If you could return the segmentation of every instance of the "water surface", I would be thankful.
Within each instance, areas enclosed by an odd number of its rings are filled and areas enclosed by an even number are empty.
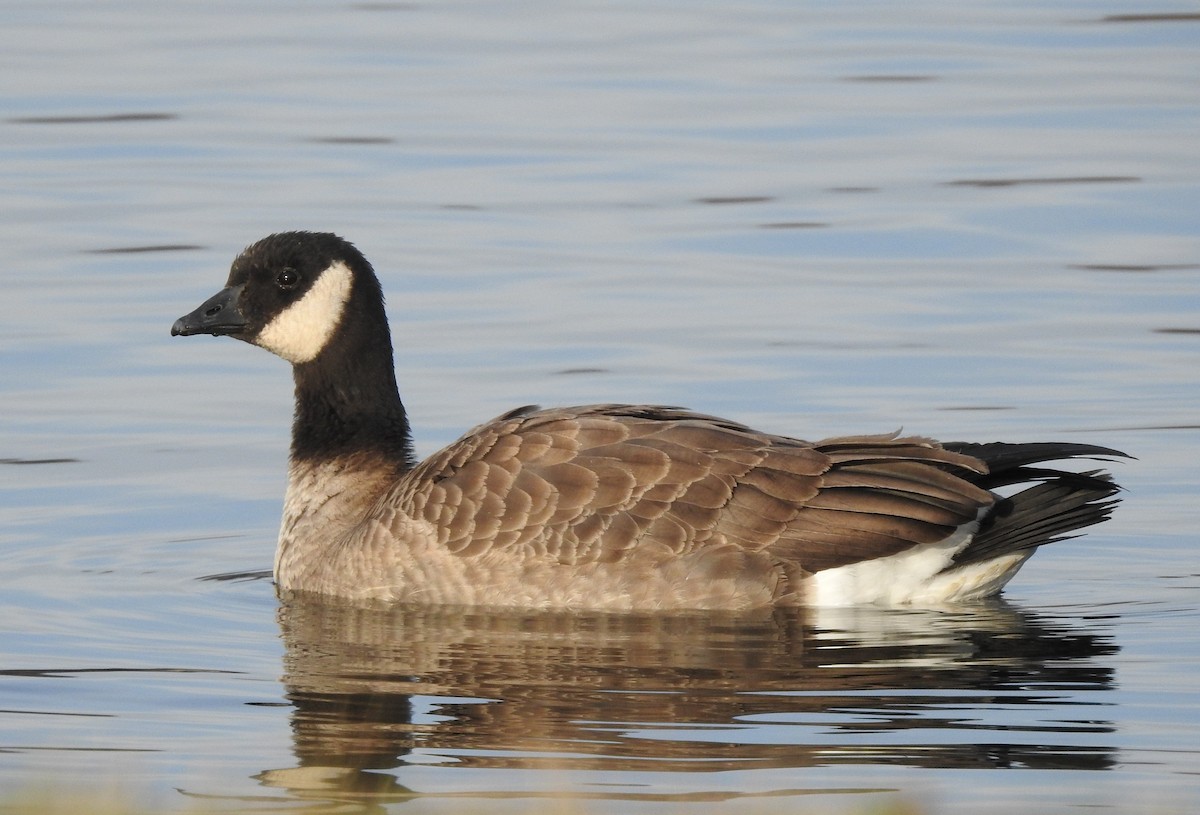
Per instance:
[[[0,35],[5,64],[0,118],[5,292],[0,354],[0,787],[119,788],[159,809],[382,808],[387,811],[523,811],[561,806],[591,812],[853,811],[901,799],[935,812],[1190,812],[1199,807],[1200,570],[1196,564],[1200,366],[1199,19],[1179,3],[1145,9],[1114,2],[959,4],[468,3],[42,4],[8,9]],[[369,611],[279,603],[263,571],[269,569],[284,477],[291,381],[283,362],[230,340],[171,340],[169,324],[219,287],[237,250],[272,230],[337,230],[373,259],[389,296],[401,385],[423,454],[514,405],[630,401],[682,404],[802,437],[895,429],[962,440],[1076,440],[1116,446],[1138,457],[1116,466],[1126,499],[1111,523],[1038,553],[997,604],[956,610],[733,616],[496,615],[450,610]]]

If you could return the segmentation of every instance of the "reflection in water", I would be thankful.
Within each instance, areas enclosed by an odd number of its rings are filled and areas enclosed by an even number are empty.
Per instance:
[[[445,764],[446,774],[469,768],[682,772],[852,764],[979,768],[1106,769],[1113,763],[1112,748],[1096,745],[1096,735],[1114,729],[1085,694],[1112,689],[1112,669],[1096,659],[1117,650],[1107,637],[1065,622],[1026,613],[1001,603],[955,611],[861,609],[663,616],[508,612],[419,607],[371,610],[294,601],[283,604],[279,617],[286,645],[285,674],[298,768],[265,771],[259,779],[295,794],[413,795],[405,786],[405,765]]]

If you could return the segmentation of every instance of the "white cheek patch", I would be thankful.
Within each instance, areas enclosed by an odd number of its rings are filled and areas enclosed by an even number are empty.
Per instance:
[[[339,325],[351,291],[352,271],[343,261],[337,261],[324,270],[304,296],[277,315],[262,329],[254,340],[255,344],[295,364],[310,362],[321,352]]]

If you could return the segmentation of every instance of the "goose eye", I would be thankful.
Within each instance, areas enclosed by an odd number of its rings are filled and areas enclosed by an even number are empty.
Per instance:
[[[290,289],[296,286],[299,281],[300,277],[297,271],[289,267],[282,270],[276,275],[276,284],[282,289]]]

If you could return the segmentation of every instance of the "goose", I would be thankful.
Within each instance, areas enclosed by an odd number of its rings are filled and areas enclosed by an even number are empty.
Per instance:
[[[1056,460],[1128,457],[1115,449],[1080,443],[939,443],[924,437],[889,434],[844,436],[811,442],[755,430],[741,423],[676,407],[630,404],[514,409],[478,426],[421,462],[416,459],[409,420],[398,393],[382,289],[371,264],[353,244],[335,234],[297,231],[270,235],[248,246],[233,262],[225,288],[173,324],[171,335],[228,335],[273,352],[293,365],[295,404],[287,486],[274,562],[274,579],[280,596],[319,595],[344,601],[595,610],[746,609],[782,606],[923,605],[969,602],[997,594],[1037,548],[1109,518],[1120,490],[1105,470],[1076,471],[1036,466]]]

